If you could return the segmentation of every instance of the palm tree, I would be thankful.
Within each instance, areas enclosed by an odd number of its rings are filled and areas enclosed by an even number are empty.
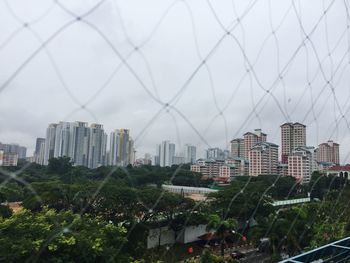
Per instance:
[[[236,220],[231,218],[227,219],[223,219],[219,216],[215,214],[209,216],[209,221],[206,228],[207,231],[210,231],[211,229],[215,229],[215,233],[218,237],[220,241],[221,251],[221,256],[224,256],[225,240],[225,239],[229,233],[235,230],[237,226],[237,222]]]

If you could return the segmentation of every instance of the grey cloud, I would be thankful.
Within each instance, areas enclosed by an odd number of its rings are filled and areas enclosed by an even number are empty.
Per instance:
[[[211,50],[225,33],[221,25],[228,26],[254,2],[236,1],[211,1],[211,7],[204,1],[106,1],[85,19],[98,28],[130,66],[122,65],[102,91],[97,93],[111,75],[121,60],[101,36],[86,24],[78,21],[63,31],[46,46],[69,91],[65,90],[45,50],[39,52],[0,94],[0,141],[21,143],[33,150],[36,137],[44,135],[47,124],[65,119],[102,122],[108,132],[116,128],[130,128],[132,137],[136,137],[147,127],[146,131],[137,143],[138,153],[154,152],[156,144],[165,138],[181,144],[189,142],[198,144],[202,152],[206,146],[198,133],[212,146],[226,147],[229,140],[255,128],[262,128],[274,142],[279,143],[279,125],[288,119],[292,121],[305,121],[308,126],[308,143],[315,145],[332,137],[342,143],[341,156],[347,156],[349,144],[349,128],[336,105],[338,102],[343,115],[349,106],[348,71],[346,15],[343,2],[334,2],[327,14],[327,23],[323,18],[308,41],[302,42],[305,37],[304,30],[308,35],[325,11],[321,1],[304,1],[294,10],[290,2],[272,1],[270,10],[268,3],[258,1],[240,21],[230,35],[226,35],[216,49]],[[10,6],[23,21],[29,21],[48,13],[30,27],[44,40],[73,17],[54,4],[50,10],[51,2],[45,1],[22,3],[11,1]],[[0,51],[0,86],[4,83],[40,44],[30,31],[23,29]],[[0,5],[0,46],[20,25],[11,15],[3,1]],[[172,110],[168,114],[165,110],[151,125],[146,126],[162,106],[156,100],[167,102],[182,89],[175,106],[187,119]],[[98,1],[62,1],[69,10],[81,15]],[[140,50],[142,54],[136,51],[129,41],[138,46],[148,40]],[[327,81],[335,86],[333,98],[330,84],[322,91]],[[219,113],[221,109],[226,120],[227,128]],[[79,107],[92,99],[84,110]],[[80,103],[75,102],[70,93],[77,97]],[[335,126],[335,115],[341,125]],[[208,53],[205,64],[200,64]],[[252,112],[255,105],[258,116]]]

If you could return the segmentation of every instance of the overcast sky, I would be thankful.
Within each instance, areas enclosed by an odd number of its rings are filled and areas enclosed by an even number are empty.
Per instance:
[[[103,124],[107,133],[116,128],[129,128],[134,138],[139,157],[147,152],[154,154],[156,144],[168,138],[179,146],[189,142],[199,146],[199,156],[207,146],[226,148],[230,140],[256,128],[260,128],[268,134],[268,140],[280,144],[280,125],[286,121],[301,122],[307,125],[307,144],[315,146],[330,139],[341,144],[341,162],[349,162],[350,136],[349,130],[350,88],[349,22],[344,1],[285,1],[277,0],[243,1],[223,0],[217,1],[193,0],[175,1],[109,0],[103,1],[91,12],[89,12],[99,1],[60,1],[60,5],[55,1],[41,0],[29,1],[9,0],[0,2],[0,141],[6,143],[14,142],[28,147],[28,155],[32,154],[36,137],[44,137],[47,123],[79,120],[91,123],[96,122]]]

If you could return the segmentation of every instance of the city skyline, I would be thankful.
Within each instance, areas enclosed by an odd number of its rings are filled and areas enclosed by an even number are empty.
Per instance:
[[[12,31],[20,25],[2,8],[0,14],[6,25],[0,38],[0,42],[6,44],[1,51],[0,82],[5,85],[0,97],[0,109],[3,113],[0,137],[3,142],[15,142],[27,147],[29,153],[33,152],[35,137],[43,137],[46,124],[61,120],[67,121],[80,120],[91,123],[103,123],[106,130],[110,131],[117,127],[126,127],[134,132],[135,145],[141,156],[145,153],[152,152],[157,141],[169,139],[179,145],[189,141],[197,146],[200,155],[209,147],[228,149],[229,141],[248,130],[260,128],[268,134],[271,142],[280,142],[278,124],[292,121],[304,123],[309,128],[308,144],[313,145],[332,139],[344,146],[341,150],[342,162],[349,162],[350,133],[346,123],[349,103],[349,77],[346,57],[343,61],[344,51],[348,49],[341,27],[347,27],[342,15],[346,16],[342,3],[334,3],[327,20],[332,29],[327,32],[328,41],[320,41],[315,55],[308,41],[301,49],[299,45],[303,42],[298,25],[302,22],[306,32],[310,32],[319,19],[319,13],[313,10],[322,10],[322,4],[311,2],[299,3],[308,16],[302,16],[300,22],[289,10],[289,3],[275,2],[270,14],[260,11],[269,9],[268,3],[258,3],[244,18],[244,33],[239,25],[233,29],[231,35],[225,33],[208,6],[199,8],[198,2],[187,3],[195,11],[192,15],[182,10],[180,2],[171,7],[171,1],[157,1],[135,5],[134,1],[115,4],[105,1],[89,19],[109,38],[114,51],[89,27],[80,23],[75,23],[47,45],[11,79],[11,75],[41,44],[31,33],[24,29],[6,43]],[[59,26],[67,21],[67,16],[57,5],[43,21],[32,26],[44,42]],[[39,5],[34,9],[26,4],[14,3],[10,4],[15,12],[23,14],[23,19],[30,21],[46,10],[47,4]],[[212,6],[218,12],[223,28],[229,27],[234,11],[230,2],[221,1]],[[85,2],[84,7],[77,3],[65,3],[78,13],[94,5]],[[114,75],[115,67],[122,61],[116,56],[115,49],[129,62],[127,66],[122,64]],[[315,41],[325,37],[323,30],[315,30],[309,38]],[[212,55],[207,56],[223,34],[227,35]],[[245,3],[237,7],[237,14],[243,14],[250,4]],[[276,29],[277,44],[273,41],[272,28]],[[125,32],[122,22],[133,26]],[[179,14],[183,16],[184,20],[178,21]],[[123,17],[117,15],[120,8]],[[192,29],[191,20],[196,21]],[[287,14],[284,20],[280,14]],[[165,12],[169,6],[169,13]]]
[[[168,140],[163,141],[162,143],[157,145],[156,150],[153,156],[148,153],[149,157],[141,158],[135,155],[137,151],[134,147],[134,142],[131,137],[128,129],[114,129],[109,136],[104,132],[102,124],[98,124],[92,123],[89,128],[87,123],[78,121],[72,122],[62,122],[49,124],[46,130],[46,138],[37,138],[33,157],[33,161],[38,163],[47,165],[48,159],[53,157],[68,156],[77,164],[93,168],[103,165],[125,165],[134,163],[137,158],[139,163],[151,161],[153,165],[170,166],[174,164],[189,163],[197,163],[195,162],[203,156],[197,156],[197,147],[188,143],[176,150],[176,145]],[[260,129],[256,129],[252,132],[248,131],[243,134],[243,138],[237,138],[230,141],[231,145],[230,150],[224,150],[217,147],[205,149],[205,159],[223,159],[234,158],[245,159],[251,165],[251,159],[260,160],[259,162],[264,162],[259,152],[266,151],[258,150],[262,147],[268,149],[272,146],[276,146],[273,163],[275,167],[266,169],[274,173],[278,170],[277,166],[289,163],[288,159],[288,155],[295,156],[306,156],[309,152],[312,156],[312,162],[326,163],[340,164],[339,144],[332,141],[318,143],[318,146],[306,146],[307,127],[302,123],[288,123],[280,124],[281,140],[280,145],[267,141],[268,136]],[[73,134],[76,133],[73,127],[88,129],[88,144],[83,158],[88,158],[84,161],[74,161],[76,158],[71,141],[75,141]],[[73,143],[80,149],[85,143],[80,139],[79,144]],[[260,166],[257,171],[251,174],[267,173],[262,171]],[[313,167],[317,165],[312,164],[309,157],[308,161]],[[254,152],[257,148],[252,158],[250,151]],[[271,162],[270,156],[266,159]],[[96,153],[98,157],[92,158]],[[18,144],[13,144],[19,148]],[[46,140],[50,143],[45,144]],[[287,161],[284,159],[287,155]]]
[[[238,144],[240,148],[238,155],[231,155],[237,157],[241,157],[248,159],[247,153],[250,148],[260,141],[267,141],[267,134],[263,133],[261,129],[254,129],[254,132],[247,132],[243,134],[242,138],[235,138],[229,141],[232,144],[225,148],[216,147],[204,148],[202,155],[198,155],[197,147],[190,143],[186,143],[182,145],[178,145],[175,143],[180,151],[174,151],[174,156],[181,156],[187,160],[189,158],[185,156],[185,148],[187,146],[191,146],[195,147],[195,155],[197,158],[212,158],[216,159],[225,158],[232,153],[237,150],[236,148]],[[279,126],[281,130],[281,142],[272,142],[279,146],[279,156],[278,160],[284,163],[283,154],[283,148],[286,148],[291,153],[294,148],[307,145],[305,139],[308,133],[305,131],[306,127],[304,124],[287,122]],[[113,151],[111,139],[116,136],[123,142],[123,137],[120,137],[119,132],[124,133],[124,130],[126,131],[126,141],[129,137],[129,130],[127,129],[114,129],[109,135],[105,134],[106,137],[104,142],[106,150],[111,155],[103,157],[109,165],[116,165],[117,163],[116,158],[113,162]],[[302,135],[301,143],[297,143],[292,146],[284,146],[286,139],[282,139],[285,133],[285,126],[296,125],[304,128]],[[54,134],[56,133],[57,127],[62,128],[59,124],[66,126],[66,129],[69,130],[69,125],[76,123],[87,123],[79,121],[71,122],[66,122],[60,121],[58,124],[54,123],[49,124],[46,130],[46,137],[51,137],[50,131],[54,126]],[[45,138],[37,137],[33,153],[27,153],[27,157],[33,157],[35,159],[39,152],[39,148],[41,143],[45,142]],[[68,151],[72,149],[65,149],[65,150],[56,147],[50,151],[52,151],[51,155],[54,157],[63,156],[69,156]],[[150,154],[154,157],[160,154],[157,147],[156,151],[152,151],[135,155],[133,158],[136,159],[142,158],[146,154]],[[44,144],[45,148],[42,154],[44,157],[43,164],[48,164],[48,159],[45,160],[45,156],[50,156],[48,152],[50,147]],[[123,146],[124,149],[118,149],[119,152],[114,154],[120,155],[124,155],[123,159],[127,159],[125,152],[130,150],[125,148],[130,146]],[[321,147],[329,143],[333,143],[333,140],[329,140],[326,142],[319,142],[313,147]],[[94,127],[99,129],[103,129],[103,125],[93,123],[91,127]],[[335,164],[339,164],[341,159],[338,153]],[[6,144],[22,148],[18,143]],[[323,161],[325,162],[333,160],[331,157]],[[54,135],[53,140],[61,140]],[[335,142],[333,144],[337,145],[339,153],[339,144]],[[215,155],[208,155],[210,151]],[[134,142],[132,139],[132,147],[134,146]],[[59,145],[66,148],[69,146]],[[135,149],[134,153],[139,152],[134,148]],[[293,133],[289,136],[293,137]],[[118,141],[114,143],[118,145]],[[106,141],[108,136],[108,142]],[[164,141],[170,141],[169,139]],[[19,158],[23,158],[20,155]],[[40,163],[42,162],[38,161],[36,162]],[[67,139],[65,140],[67,144]],[[124,145],[121,141],[120,143]]]
[[[341,145],[340,150],[340,163],[346,163],[350,162],[350,156],[348,151],[342,145],[346,145],[346,141],[344,144],[339,141],[337,141],[333,138],[329,138],[324,140],[316,141],[314,138],[313,134],[310,134],[309,129],[306,135],[306,141],[314,141],[314,144],[308,142],[308,145],[313,145],[316,147],[320,144],[329,141],[335,141]],[[206,152],[208,148],[218,148],[230,151],[231,147],[230,142],[233,140],[243,138],[244,136],[238,134],[237,138],[230,138],[228,142],[223,142],[219,145],[217,144],[213,144],[209,147],[206,145],[200,144],[196,146],[194,142],[191,143],[197,147],[197,155],[202,158],[206,156]],[[279,151],[279,155],[283,154],[282,153],[282,145],[281,141],[282,139],[280,133],[280,128],[281,124],[276,124],[276,127],[278,127],[273,136],[270,136],[269,132],[266,132],[266,134],[275,139],[271,139],[271,142],[278,144],[280,147]],[[155,155],[154,146],[145,149],[144,147],[137,148],[137,158],[144,156],[144,154],[149,154]],[[37,136],[32,140],[35,142],[28,145],[24,145],[27,150],[27,157],[33,156],[33,154],[35,151],[36,144],[35,143],[36,138],[42,138]],[[163,135],[164,140],[169,140],[174,142],[181,149],[187,142],[180,142],[181,144],[175,139],[173,140]],[[252,131],[253,130],[264,130],[259,128],[253,127]],[[19,145],[18,141],[7,144],[15,144]],[[115,128],[110,129],[115,131]],[[109,147],[109,143],[108,145],[107,149]],[[74,120],[70,122],[74,122]]]

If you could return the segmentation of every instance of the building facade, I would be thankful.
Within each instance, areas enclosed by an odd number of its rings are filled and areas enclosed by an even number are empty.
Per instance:
[[[18,159],[25,159],[26,157],[26,151],[27,151],[26,147],[24,147],[14,143],[8,144],[6,144],[0,143],[0,150],[4,151],[4,153],[9,153],[16,154],[18,155]]]
[[[194,164],[196,161],[196,146],[194,146],[190,144],[185,144],[184,147],[183,152],[184,162],[187,163]]]
[[[249,175],[252,176],[278,174],[278,145],[272,143],[266,142],[259,142],[253,146],[249,152]]]
[[[240,157],[230,157],[232,158],[225,159],[225,164],[229,165],[231,169],[231,176],[248,176],[249,174],[249,164],[248,160],[245,159]]]
[[[196,164],[190,166],[191,171],[201,173],[203,177],[207,179],[219,177],[220,171],[220,167],[224,165],[225,165],[225,161],[222,159],[216,159],[218,160],[212,159],[198,159],[196,163]]]
[[[0,166],[17,166],[18,162],[18,154],[16,153],[5,152],[4,150],[0,150]]]
[[[129,164],[133,164],[135,161],[135,154],[134,143],[131,137],[130,136],[130,131],[127,129],[117,129],[110,133],[110,143],[109,162],[108,160],[109,165],[115,166],[116,165],[125,166]]]
[[[90,135],[91,130],[89,128],[87,123],[78,121],[74,123],[73,129],[73,133],[72,144],[73,152],[72,156],[68,156],[72,158],[72,160],[73,164],[79,166],[88,166],[89,145]]]
[[[44,164],[44,165],[48,165],[49,158],[50,159],[54,157],[55,148],[56,130],[57,124],[52,123],[51,125],[50,123],[46,131],[45,147]]]
[[[173,158],[172,164],[175,165],[180,165],[186,163],[185,160],[185,158],[183,156],[179,155],[175,155]]]
[[[210,148],[206,150],[206,158],[209,159],[224,159],[224,151],[221,149],[217,147],[213,148]]]
[[[237,157],[244,158],[244,139],[240,138],[235,139],[231,140],[231,157]]]
[[[281,159],[282,163],[287,163],[288,161],[288,157],[295,148],[300,147],[306,146],[306,126],[303,124],[299,123],[295,122],[297,123],[285,123],[280,126],[281,128]]]
[[[173,165],[173,163],[175,155],[175,144],[170,142],[171,141],[165,140],[167,141],[163,141],[157,148],[157,156],[159,156],[159,165],[162,167],[169,167]]]
[[[299,182],[304,183],[308,183],[310,182],[312,173],[314,168],[313,165],[314,160],[313,159],[313,151],[308,149],[307,147],[297,147],[297,148],[293,150],[291,154],[288,155],[288,175],[294,177]]]
[[[37,138],[36,141],[35,151],[33,156],[34,160],[33,161],[38,164],[42,165],[44,164],[45,150],[45,138]]]
[[[47,165],[50,158],[66,157],[70,157],[73,165],[80,166],[85,166],[91,168],[95,168],[106,164],[107,158],[106,150],[107,136],[101,124],[92,124],[89,128],[88,123],[76,121],[78,122],[60,122],[57,124],[50,124],[47,129],[46,133],[46,137],[43,144],[42,138],[38,138],[36,146],[35,159],[36,163]],[[44,148],[44,156],[41,157],[40,149]]]
[[[340,160],[339,153],[339,144],[334,142],[331,140],[330,140],[326,143],[324,143],[320,144],[317,150],[316,157],[318,162],[327,162],[332,163],[336,165],[339,165],[339,158]]]
[[[104,131],[103,126],[100,124],[91,124],[90,129],[89,151],[88,158],[88,167],[90,168],[94,168],[102,166],[106,164],[107,160],[106,152],[107,142],[107,135]]]
[[[244,157],[245,159],[249,159],[249,152],[252,148],[254,146],[258,143],[262,142],[266,142],[267,138],[267,135],[260,130],[262,129],[255,129],[254,132],[248,132],[244,134]]]
[[[59,122],[56,126],[55,133],[54,154],[54,158],[65,156],[69,157],[73,157],[74,149],[73,139],[74,133],[74,123],[68,122]]]

